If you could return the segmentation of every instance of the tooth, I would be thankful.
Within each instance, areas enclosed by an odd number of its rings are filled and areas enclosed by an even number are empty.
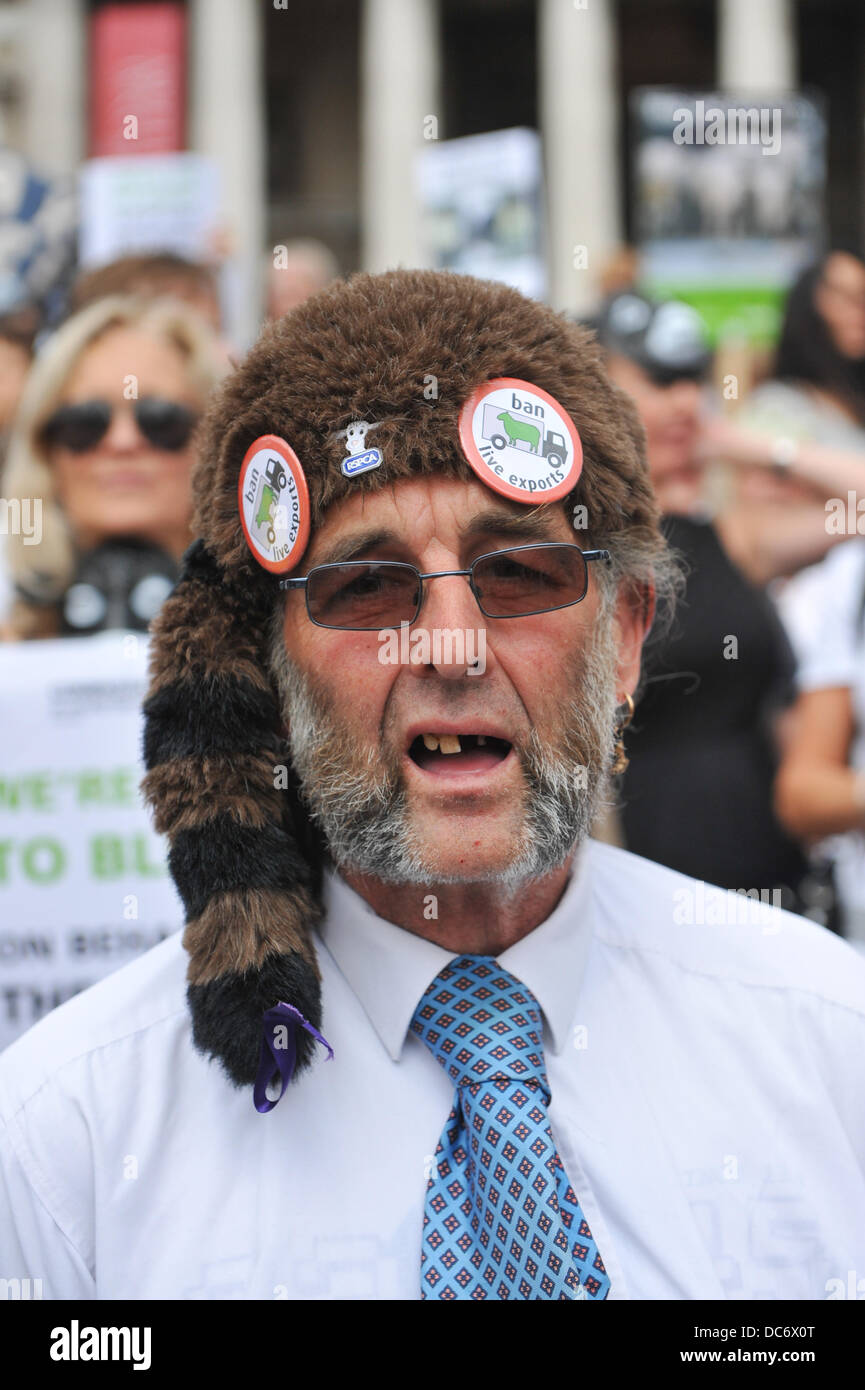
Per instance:
[[[439,748],[439,738],[432,734],[426,733],[422,735],[424,746],[430,751],[437,751]]]
[[[486,736],[482,735],[477,735],[477,742],[478,746],[486,746]]]
[[[442,754],[453,754],[461,752],[461,746],[459,736],[453,735],[443,735],[439,737],[439,748]]]

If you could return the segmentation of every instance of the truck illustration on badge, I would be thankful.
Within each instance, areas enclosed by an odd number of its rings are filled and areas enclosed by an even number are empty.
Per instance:
[[[582,466],[582,446],[576,427],[565,409],[547,392],[534,384],[511,378],[495,378],[478,387],[463,405],[459,421],[460,441],[467,460],[479,478],[494,490],[514,500],[536,502],[564,497],[578,481]]]
[[[309,536],[310,510],[308,489],[303,471],[297,456],[285,440],[273,435],[264,435],[255,440],[247,451],[241,466],[238,483],[238,501],[241,525],[248,545],[254,557],[263,568],[273,573],[284,574],[294,567],[303,552]]]
[[[513,416],[509,410],[499,411],[496,405],[484,404],[483,437],[488,439],[495,449],[502,450],[511,447],[540,455],[560,467],[564,465],[568,457],[568,447],[562,434],[551,430],[544,432],[543,422]]]
[[[285,468],[278,456],[270,456],[267,461],[264,471],[259,477],[254,506],[255,515],[254,526],[259,538],[266,541],[267,546],[272,547],[276,544],[276,532],[275,523],[278,519],[276,512],[278,501],[288,481]]]

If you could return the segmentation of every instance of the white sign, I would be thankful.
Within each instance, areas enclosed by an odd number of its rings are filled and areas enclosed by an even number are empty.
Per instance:
[[[530,297],[543,299],[547,288],[544,256],[542,151],[540,135],[531,129],[514,128],[444,141],[433,140],[419,153],[416,180],[423,221],[423,232],[427,261],[434,267],[505,282]]]
[[[79,255],[82,265],[99,265],[128,253],[169,250],[197,261],[205,258],[209,242],[220,223],[218,170],[214,162],[193,152],[128,157],[102,157],[85,162],[80,171],[80,222]]]
[[[635,88],[630,95],[633,159],[635,237],[641,257],[640,286],[657,298],[681,297],[700,312],[713,340],[731,333],[773,346],[780,324],[784,291],[824,243],[826,155],[826,123],[823,100],[815,94],[728,91],[690,92],[667,87]]]
[[[0,1047],[5,1047],[46,1012],[166,937],[183,924],[183,909],[167,871],[165,842],[154,833],[138,789],[144,770],[141,761],[142,703],[147,687],[146,661],[147,639],[139,634],[112,632],[92,637],[8,645],[3,648],[3,680],[0,686]]]

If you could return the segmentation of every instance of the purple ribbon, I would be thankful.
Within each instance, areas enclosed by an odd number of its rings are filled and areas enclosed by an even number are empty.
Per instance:
[[[274,1108],[283,1095],[292,1078],[296,1063],[296,1030],[300,1025],[328,1050],[328,1060],[333,1059],[333,1050],[319,1031],[294,1007],[280,1001],[276,1006],[263,1013],[263,1031],[259,1063],[254,1088],[254,1101],[256,1110],[260,1113],[267,1113]],[[268,1099],[266,1092],[267,1086],[275,1079],[277,1074],[281,1077],[281,1089],[275,1100]]]

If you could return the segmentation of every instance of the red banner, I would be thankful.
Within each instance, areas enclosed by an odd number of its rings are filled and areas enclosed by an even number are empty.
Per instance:
[[[172,3],[145,3],[126,5],[109,5],[95,12],[90,23],[90,90],[91,94],[89,156],[149,154],[183,150],[185,141],[185,70],[186,22],[184,6]]]

